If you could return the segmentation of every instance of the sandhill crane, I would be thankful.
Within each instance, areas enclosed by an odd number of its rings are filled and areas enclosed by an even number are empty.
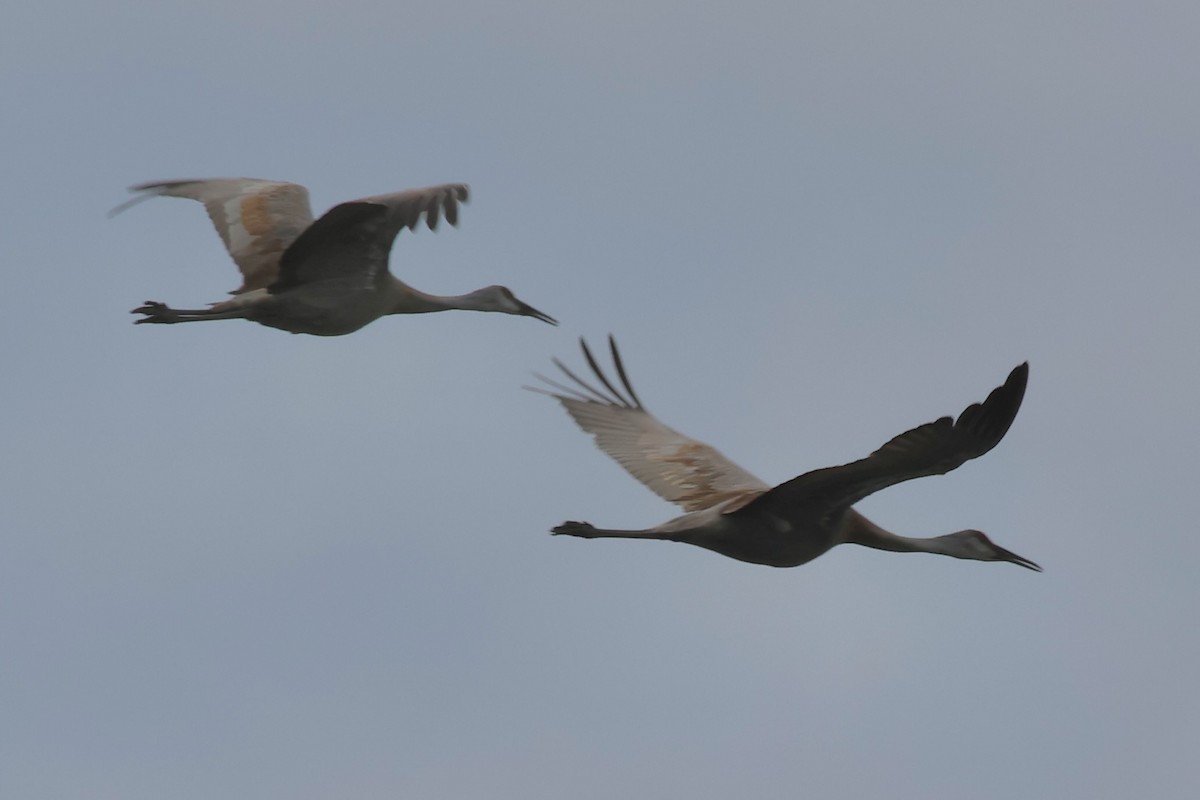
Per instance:
[[[1027,362],[1014,368],[1003,385],[992,391],[983,403],[971,405],[955,421],[946,416],[898,435],[867,457],[844,465],[814,470],[772,488],[708,446],[667,427],[643,407],[626,375],[615,341],[609,336],[612,359],[627,397],[613,385],[581,338],[584,357],[603,388],[597,388],[577,376],[556,358],[553,363],[579,388],[572,388],[540,375],[536,376],[555,390],[527,387],[558,399],[581,428],[594,436],[597,446],[658,495],[681,506],[686,513],[654,528],[639,530],[599,529],[585,522],[566,522],[550,532],[586,538],[608,537],[668,540],[696,545],[742,561],[785,568],[806,563],[839,544],[850,543],[896,552],[924,552],[982,561],[1004,561],[1041,572],[1039,565],[994,544],[979,530],[966,530],[931,538],[910,538],[886,531],[852,508],[854,503],[883,488],[918,477],[946,473],[992,449],[1008,431],[1021,403],[1029,374]]]
[[[112,210],[112,216],[150,197],[165,196],[200,200],[243,277],[243,285],[232,292],[233,298],[199,310],[174,309],[152,300],[130,312],[145,315],[136,323],[170,323],[241,318],[295,333],[333,336],[351,333],[384,315],[422,313],[458,309],[501,312],[532,317],[554,325],[557,321],[516,298],[506,286],[491,286],[458,296],[440,296],[423,293],[396,279],[387,268],[392,241],[403,228],[415,229],[422,219],[434,231],[441,215],[452,225],[457,223],[458,205],[469,197],[466,184],[445,184],[339,203],[314,222],[305,187],[292,183],[243,178],[150,182],[130,187],[138,196]]]

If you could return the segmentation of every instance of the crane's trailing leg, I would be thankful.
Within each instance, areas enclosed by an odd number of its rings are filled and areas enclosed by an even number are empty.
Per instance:
[[[225,310],[209,309],[173,309],[163,303],[156,301],[148,301],[129,313],[146,315],[142,318],[135,320],[135,324],[151,323],[156,324],[171,324],[183,322],[239,318],[245,317],[245,311],[241,309],[229,309]]]
[[[667,540],[679,541],[672,536],[653,530],[600,529],[587,522],[568,521],[552,529],[551,534],[556,535],[569,535],[584,538],[624,538]]]
[[[567,521],[551,530],[552,535],[570,535],[585,538],[595,538],[596,534],[596,528],[588,522]]]
[[[143,318],[135,321],[135,324],[148,323],[174,323],[179,321],[178,313],[163,303],[155,301],[146,301],[143,305],[130,311],[130,313],[147,315]]]

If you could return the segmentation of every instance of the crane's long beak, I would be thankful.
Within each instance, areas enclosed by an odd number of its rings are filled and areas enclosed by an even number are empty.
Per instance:
[[[1042,568],[1037,564],[1014,553],[994,545],[997,552],[998,559],[1012,563],[1034,571],[1043,572]]]
[[[517,300],[517,304],[520,310],[519,312],[521,315],[530,316],[552,325],[558,325],[557,320],[546,314],[521,301]]]

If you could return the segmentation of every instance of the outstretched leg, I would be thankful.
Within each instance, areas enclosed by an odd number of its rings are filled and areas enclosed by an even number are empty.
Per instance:
[[[637,530],[599,529],[586,522],[568,521],[552,529],[551,533],[555,535],[569,535],[584,538],[629,538],[667,540],[675,540],[666,534],[652,530]]]
[[[585,538],[594,538],[595,528],[590,523],[571,521],[567,521],[551,530],[552,535],[570,535]]]
[[[214,309],[172,309],[163,303],[155,301],[148,301],[143,305],[133,310],[129,313],[144,314],[143,318],[136,320],[135,324],[153,323],[158,324],[171,324],[183,322],[212,320],[245,318],[247,314],[247,308],[237,308],[220,310]]]

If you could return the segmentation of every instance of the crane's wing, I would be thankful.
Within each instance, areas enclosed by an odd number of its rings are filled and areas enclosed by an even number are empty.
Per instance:
[[[394,238],[403,228],[414,229],[423,219],[430,230],[435,230],[442,216],[450,225],[457,225],[459,205],[469,200],[469,186],[461,183],[451,183],[362,198],[358,201],[374,203],[387,207],[388,213],[379,234]]]
[[[276,280],[282,254],[313,221],[307,189],[299,184],[248,178],[227,178],[223,179],[181,180],[144,183],[129,188],[138,195],[112,210],[111,216],[152,197],[165,196],[193,199],[203,203],[214,226],[243,276],[243,286],[230,293],[238,294],[268,286]]]
[[[415,229],[423,220],[430,230],[435,230],[442,216],[452,225],[457,224],[459,204],[468,200],[468,187],[464,184],[444,184],[371,197],[339,204],[328,211],[297,238],[282,256],[277,283],[270,288],[274,291],[316,281],[360,276],[367,282],[380,279],[386,273],[389,253],[394,239],[402,229]]]
[[[947,417],[919,426],[895,437],[866,458],[843,465],[811,471],[775,487],[743,507],[746,512],[768,510],[782,517],[801,508],[814,513],[838,513],[876,491],[914,478],[948,473],[967,461],[981,456],[996,446],[1010,428],[1023,399],[1028,377],[1028,363],[1023,363],[1012,370],[1004,384],[992,391],[984,402],[968,406],[955,421]]]
[[[597,388],[577,376],[556,358],[553,363],[580,388],[574,389],[542,376],[536,376],[557,391],[526,387],[549,395],[559,400],[580,427],[594,436],[597,446],[656,494],[688,511],[706,509],[736,497],[756,496],[770,487],[734,463],[710,446],[690,438],[666,426],[642,406],[628,379],[614,340],[610,335],[609,340],[613,362],[627,397],[612,383],[597,363],[585,341],[580,339],[584,356],[603,388]]]

